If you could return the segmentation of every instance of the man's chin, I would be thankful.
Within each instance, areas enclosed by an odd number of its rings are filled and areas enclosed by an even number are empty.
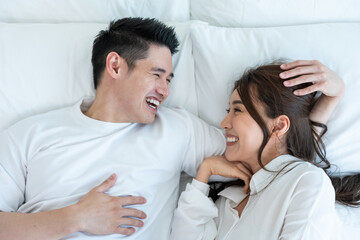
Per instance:
[[[149,124],[153,123],[155,119],[155,115],[151,117],[149,117],[145,119],[140,123],[144,124]]]

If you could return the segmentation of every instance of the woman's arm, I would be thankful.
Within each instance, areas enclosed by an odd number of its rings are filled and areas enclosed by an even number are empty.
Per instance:
[[[239,162],[230,162],[222,156],[212,156],[204,160],[200,166],[198,171],[196,177],[191,184],[188,184],[186,190],[181,195],[179,200],[177,209],[175,211],[170,240],[177,240],[183,239],[192,240],[212,240],[216,237],[217,231],[217,227],[215,223],[214,218],[218,217],[218,210],[213,201],[209,197],[208,199],[209,187],[208,182],[211,175],[219,175],[225,177],[236,178],[244,180],[245,184],[244,192],[249,192],[249,184],[252,174],[248,169]]]
[[[251,176],[252,178],[252,172],[247,168],[240,162],[231,162],[227,160],[224,156],[213,156],[205,159],[200,166],[195,178],[196,180],[204,183],[208,183],[210,176],[217,175],[229,178],[235,178],[243,180],[245,183],[244,190],[245,195],[250,191],[249,187]]]
[[[194,179],[192,183],[187,184],[186,190],[183,191],[179,199],[178,206],[175,211],[170,238],[170,240],[181,240],[185,239],[190,240],[214,240],[217,233],[217,228],[214,220],[218,215],[218,210],[213,201],[208,198],[209,189],[209,185],[198,181]]]

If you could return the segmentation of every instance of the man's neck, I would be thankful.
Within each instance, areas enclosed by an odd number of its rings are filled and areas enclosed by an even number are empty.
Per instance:
[[[118,101],[109,95],[107,96],[103,96],[102,97],[100,93],[98,94],[97,94],[94,101],[90,107],[84,114],[88,117],[101,121],[108,122],[112,122],[117,123],[126,122],[121,113],[121,106],[116,106],[118,105]]]

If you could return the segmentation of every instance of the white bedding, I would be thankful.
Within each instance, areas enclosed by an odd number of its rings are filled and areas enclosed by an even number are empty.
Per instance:
[[[360,113],[358,92],[360,92],[360,43],[360,2],[356,0],[308,0],[304,1],[288,0],[229,0],[225,2],[220,0],[114,0],[104,1],[100,0],[62,1],[40,0],[33,1],[19,0],[0,0],[0,130],[29,115],[72,104],[85,95],[93,95],[90,58],[92,41],[100,29],[106,28],[108,22],[114,19],[129,16],[156,17],[175,27],[181,41],[180,52],[174,56],[174,69],[175,77],[172,83],[170,97],[165,103],[169,106],[182,106],[214,125],[218,125],[224,114],[232,81],[239,77],[246,67],[281,57],[292,58],[319,59],[342,76],[346,85],[345,97],[333,114],[329,122],[329,131],[326,136],[329,160],[345,172],[360,171]],[[337,211],[344,226],[344,239],[353,239],[360,238],[360,208],[353,208],[337,205]]]

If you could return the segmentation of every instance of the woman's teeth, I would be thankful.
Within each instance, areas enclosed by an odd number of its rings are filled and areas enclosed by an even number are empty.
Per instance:
[[[238,138],[236,137],[227,137],[226,140],[228,142],[234,142],[238,141]]]

